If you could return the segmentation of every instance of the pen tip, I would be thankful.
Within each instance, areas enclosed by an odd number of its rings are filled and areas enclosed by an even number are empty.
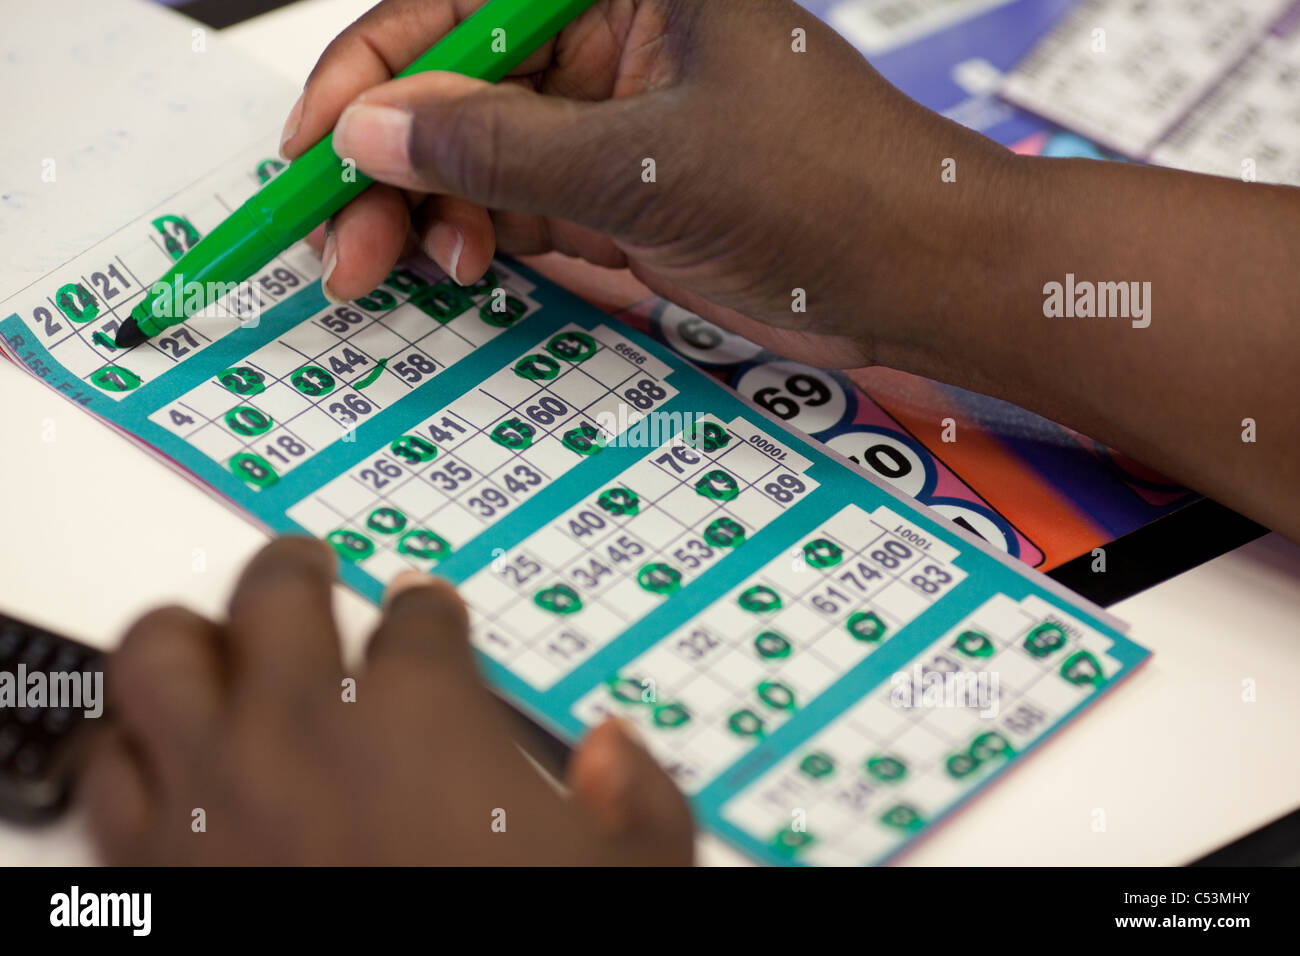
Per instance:
[[[120,326],[115,337],[115,345],[119,348],[129,348],[141,343],[147,339],[134,318],[127,318]]]

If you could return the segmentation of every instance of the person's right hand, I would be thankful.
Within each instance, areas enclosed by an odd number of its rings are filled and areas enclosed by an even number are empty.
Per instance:
[[[459,282],[470,283],[484,274],[495,249],[519,255],[555,250],[605,266],[628,266],[653,292],[791,358],[826,367],[854,368],[880,363],[907,366],[906,355],[929,348],[953,294],[984,282],[994,249],[1003,250],[1012,154],[914,104],[883,81],[846,41],[790,0],[600,0],[498,86],[444,72],[387,81],[481,4],[481,0],[386,0],[341,34],[323,54],[286,126],[285,156],[296,157],[336,125],[334,149],[380,183],[335,216],[323,253],[327,294],[340,300],[364,295],[383,279],[414,233],[421,247]],[[940,179],[945,159],[957,160],[958,185]],[[807,312],[794,311],[796,290],[804,290]],[[799,52],[796,31],[806,31],[806,52]]]

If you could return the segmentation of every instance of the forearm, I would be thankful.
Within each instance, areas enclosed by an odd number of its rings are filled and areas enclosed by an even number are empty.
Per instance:
[[[997,256],[973,247],[964,268],[953,272],[969,289],[940,327],[931,330],[931,347],[914,342],[904,362],[915,371],[1014,402],[1088,434],[1300,541],[1300,513],[1293,498],[1300,485],[1300,417],[1295,396],[1300,377],[1300,191],[1115,163],[1017,158],[1010,187],[995,191],[999,207],[971,243],[1000,246]],[[1094,296],[1090,311],[1086,285],[1129,283],[1127,315],[1099,315],[1124,305],[1122,294]],[[1243,441],[1246,418],[1255,422],[1255,442]],[[1049,302],[1048,283],[1060,283],[1060,295]],[[998,223],[1019,222],[999,232]]]

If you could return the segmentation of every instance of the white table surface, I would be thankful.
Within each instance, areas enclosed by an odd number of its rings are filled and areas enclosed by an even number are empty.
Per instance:
[[[1155,656],[1137,675],[913,850],[903,862],[922,865],[975,864],[1179,864],[1211,850],[1300,805],[1300,548],[1272,534],[1111,608]],[[218,615],[238,570],[266,538],[216,500],[8,363],[0,361],[0,391],[8,413],[0,417],[0,491],[8,546],[0,558],[4,610],[108,649],[136,615],[161,602],[181,602]],[[370,5],[362,0],[303,0],[224,31],[225,38],[299,84],[328,40]],[[74,863],[91,859],[82,821],[75,814],[39,832],[0,825],[0,864]],[[340,586],[335,600],[346,642],[356,648],[374,621],[373,607]],[[701,861],[740,864],[745,859],[714,838],[700,838]],[[113,503],[131,500],[139,487],[150,487],[154,507],[117,514]],[[1254,702],[1242,699],[1246,681],[1254,682]],[[138,579],[121,572],[139,568]]]

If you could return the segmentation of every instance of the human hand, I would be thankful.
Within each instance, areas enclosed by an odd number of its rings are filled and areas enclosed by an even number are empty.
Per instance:
[[[445,72],[388,80],[481,4],[481,0],[386,0],[341,34],[323,54],[286,126],[285,156],[297,156],[335,126],[334,149],[380,183],[335,216],[324,248],[326,291],[335,298],[359,297],[379,283],[405,248],[412,227],[421,248],[462,284],[482,276],[495,249],[518,255],[557,251],[604,266],[627,267],[653,291],[721,325],[795,359],[822,366],[852,368],[881,363],[908,367],[912,355],[930,350],[955,297],[986,277],[988,257],[1005,249],[1000,187],[1012,170],[1010,153],[911,102],[883,81],[846,41],[790,0],[600,0],[498,86]],[[940,180],[944,159],[957,157],[964,187],[946,187]],[[806,31],[806,52],[796,52],[794,30]],[[801,289],[807,311],[795,311]]]
[[[175,606],[155,611],[135,623],[108,665],[107,685],[114,723],[96,743],[79,792],[104,859],[113,864],[689,864],[693,856],[689,809],[672,782],[621,723],[611,720],[594,729],[574,753],[568,769],[569,796],[562,795],[527,762],[508,737],[505,711],[480,682],[467,639],[466,610],[451,587],[416,571],[394,583],[349,703],[330,600],[334,559],[325,545],[302,538],[283,538],[266,547],[247,567],[231,599],[228,620],[218,624]],[[206,831],[194,829],[201,808]]]

